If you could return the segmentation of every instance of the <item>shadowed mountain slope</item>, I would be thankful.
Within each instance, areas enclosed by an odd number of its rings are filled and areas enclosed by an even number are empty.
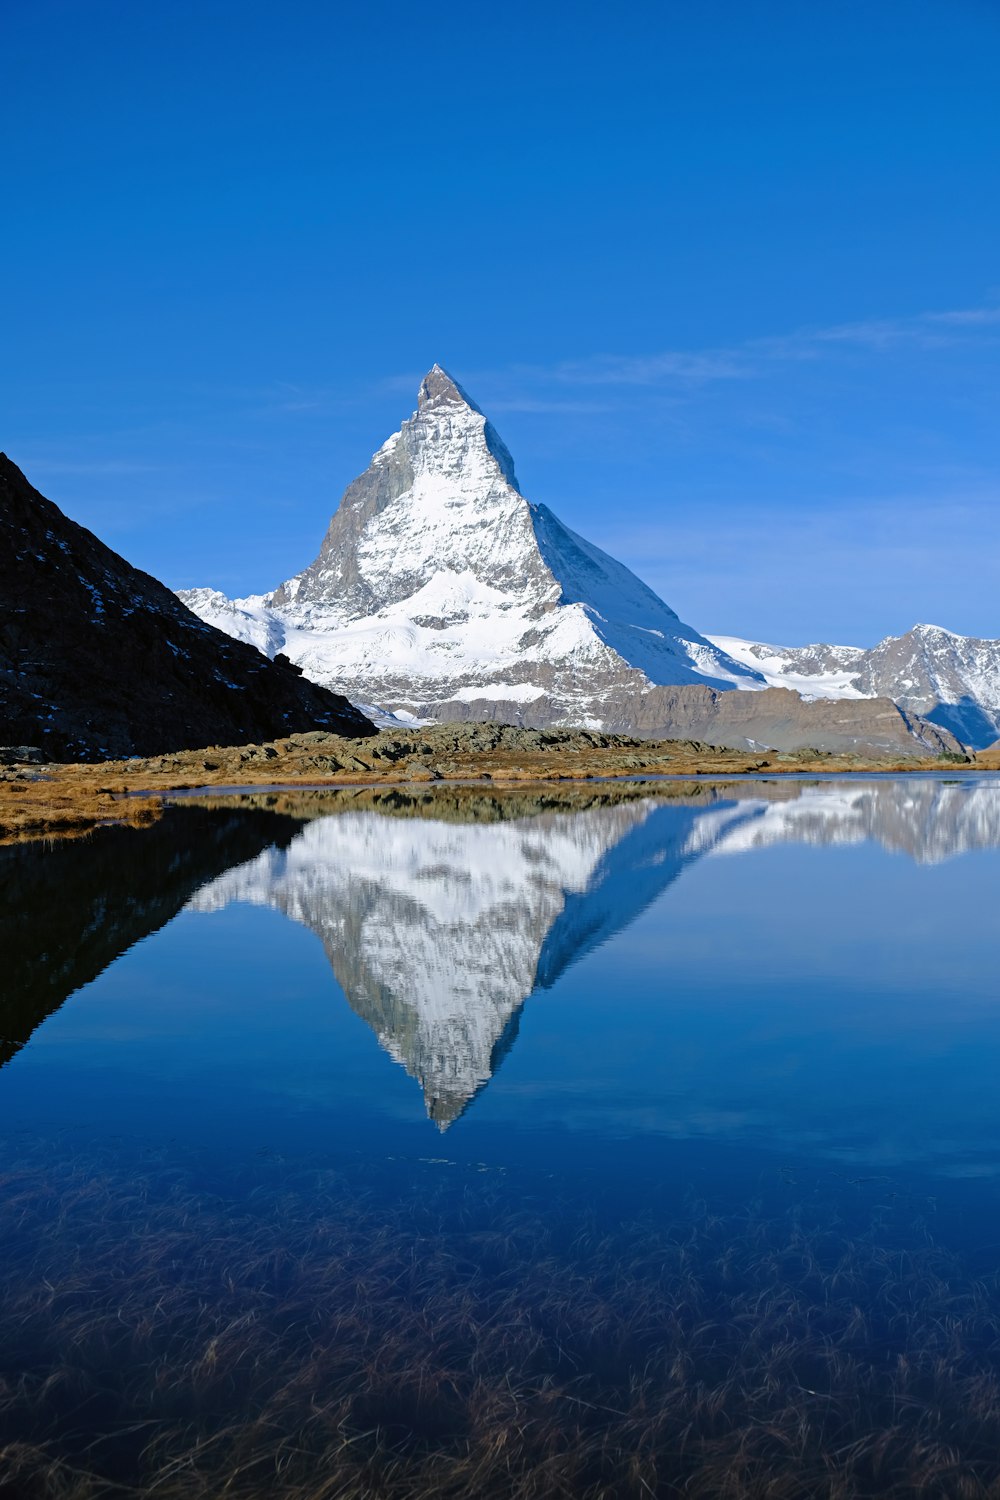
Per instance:
[[[375,732],[367,720],[344,698],[303,678],[290,661],[272,661],[196,618],[167,587],[132,566],[34,490],[16,465],[0,454],[0,736],[7,743],[39,746],[52,758],[94,759],[261,740],[316,727],[358,737]]]

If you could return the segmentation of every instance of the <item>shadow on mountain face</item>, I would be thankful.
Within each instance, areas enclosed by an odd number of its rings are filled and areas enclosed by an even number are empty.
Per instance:
[[[551,988],[573,964],[629,926],[693,863],[715,843],[724,827],[742,824],[763,815],[763,807],[749,804],[744,809],[735,801],[715,801],[710,808],[719,831],[706,840],[696,833],[710,809],[704,805],[693,807],[654,803],[647,817],[609,845],[596,867],[586,890],[564,892],[564,903],[540,950],[536,974],[536,988]]]
[[[959,741],[977,751],[992,745],[1000,735],[1000,723],[986,713],[980,704],[970,697],[966,696],[954,703],[939,703],[922,715],[929,721],[950,731]]]
[[[0,952],[3,956],[3,976],[0,985],[0,1067],[26,1043],[32,1032],[74,992],[97,977],[111,962],[143,938],[166,925],[202,885],[273,844],[285,846],[300,826],[291,820],[263,812],[244,812],[234,808],[217,814],[196,809],[170,812],[150,829],[111,827],[96,830],[89,838],[44,844],[19,844],[0,848]]]

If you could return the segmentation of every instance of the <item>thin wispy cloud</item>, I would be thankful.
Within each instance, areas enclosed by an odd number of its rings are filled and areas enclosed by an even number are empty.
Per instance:
[[[926,321],[964,325],[980,326],[985,325],[1000,325],[1000,306],[982,307],[927,314]]]
[[[675,382],[685,385],[699,385],[714,381],[746,378],[753,373],[741,349],[699,351],[670,351],[643,357],[598,356],[590,360],[562,363],[551,371],[552,378],[560,382],[605,385],[652,385]]]
[[[600,354],[547,366],[527,365],[477,372],[468,379],[498,391],[497,409],[546,411],[545,402],[527,392],[541,386],[631,387],[683,391],[720,383],[761,378],[784,364],[830,359],[839,351],[857,350],[878,355],[907,347],[928,350],[993,341],[993,330],[1000,332],[1000,305],[926,312],[903,318],[870,319],[819,327],[807,327],[780,334],[758,337],[734,345],[696,349],[668,349],[644,355]],[[411,388],[413,376],[394,376],[385,381],[385,389]]]

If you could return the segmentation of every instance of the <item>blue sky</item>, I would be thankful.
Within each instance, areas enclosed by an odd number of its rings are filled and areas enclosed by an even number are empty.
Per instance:
[[[341,490],[412,407],[420,374],[437,359],[469,388],[512,448],[524,491],[632,566],[696,627],[792,642],[827,638],[864,644],[928,619],[967,634],[1000,635],[1000,11],[994,0],[793,0],[670,0],[619,7],[574,3],[328,5],[317,0],[5,1],[2,23],[3,359],[0,369],[0,444],[42,491],[128,557],[176,587],[208,582],[234,593],[269,588],[311,561]]]

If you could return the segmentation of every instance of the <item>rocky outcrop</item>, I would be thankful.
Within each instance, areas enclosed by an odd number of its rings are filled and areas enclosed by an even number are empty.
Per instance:
[[[95,759],[261,739],[319,727],[348,736],[374,734],[373,726],[343,697],[305,679],[291,662],[272,661],[196,618],[167,587],[132,566],[34,490],[14,463],[0,454],[0,714],[4,741],[39,747],[49,759]]]
[[[817,748],[836,755],[860,755],[867,759],[918,759],[939,755],[963,755],[962,746],[948,730],[904,710],[888,699],[805,700],[790,690],[774,688],[752,693],[721,693],[706,687],[649,688],[634,694],[623,694],[615,709],[607,712],[604,729],[654,740],[677,739],[697,740],[721,748],[786,752]],[[527,727],[545,729],[559,722],[559,703],[546,697],[526,706],[511,701],[471,700],[459,704],[446,702],[429,705],[432,716],[470,721],[495,717],[510,719]]]

